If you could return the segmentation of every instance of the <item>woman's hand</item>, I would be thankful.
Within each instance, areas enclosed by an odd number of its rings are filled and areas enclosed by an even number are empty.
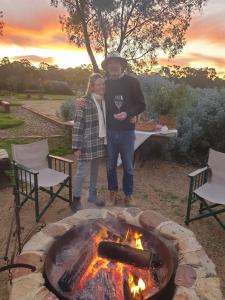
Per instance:
[[[85,98],[80,98],[76,100],[75,103],[75,109],[80,109],[85,107]]]

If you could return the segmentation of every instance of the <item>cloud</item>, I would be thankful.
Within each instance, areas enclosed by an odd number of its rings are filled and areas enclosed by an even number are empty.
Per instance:
[[[190,56],[192,61],[202,61],[204,64],[215,65],[215,66],[220,68],[225,66],[225,58],[212,56],[207,55],[198,53],[192,53]]]
[[[65,64],[65,60],[68,66],[75,56],[74,53],[77,49],[75,45],[69,43],[65,32],[62,32],[59,22],[59,15],[67,14],[63,7],[55,8],[50,6],[50,0],[19,0],[15,1],[9,0],[1,0],[1,9],[4,13],[4,20],[5,24],[4,31],[4,35],[0,40],[0,56],[23,57],[33,61],[37,59],[38,62],[50,59],[49,64],[53,58],[59,63]],[[191,24],[186,36],[187,40],[187,44],[180,55],[169,61],[164,57],[159,59],[159,64],[177,64],[183,66],[204,67],[208,66],[217,68],[219,72],[225,68],[225,59],[223,59],[225,46],[225,17],[224,19],[225,5],[224,0],[209,0],[201,15],[197,14],[193,17]],[[75,61],[80,64],[80,57]],[[82,57],[86,59],[83,52]],[[16,48],[15,51],[11,48]]]
[[[58,16],[66,12],[62,6],[55,8],[50,5],[50,0],[19,0],[17,4],[15,2],[17,1],[5,0],[1,0],[1,8],[4,12],[4,19],[5,23],[17,28],[27,28],[31,29],[35,31],[43,31],[46,25],[48,28],[50,24],[55,23],[60,27],[58,20]]]
[[[48,28],[46,25],[43,31],[37,31],[32,28],[22,28],[14,27],[8,24],[4,31],[4,35],[0,41],[0,45],[8,46],[12,45],[16,45],[22,47],[34,47],[57,48],[64,48],[71,49],[72,45],[69,42],[65,33],[60,30],[59,26],[54,23],[49,23]]]
[[[224,17],[225,9],[225,5],[224,1],[216,0],[219,2],[215,4],[215,1],[211,1],[208,6],[204,11],[203,9],[202,15],[194,16],[191,22],[191,25],[187,33],[186,37],[188,42],[199,41],[203,40],[209,43],[220,44],[225,44],[225,21]]]
[[[56,63],[55,62],[55,61],[53,57],[43,57],[35,55],[24,55],[22,56],[15,56],[11,58],[14,60],[19,60],[26,59],[30,61],[32,63],[37,63],[44,62],[50,64]]]
[[[209,43],[220,44],[225,44],[225,20],[220,20],[216,22],[215,23],[215,19],[211,18],[206,18],[206,19],[195,21],[192,25],[186,36],[188,42],[189,41],[199,41],[203,40],[208,42]]]
[[[56,8],[50,6],[50,0],[20,0],[19,6],[14,3],[10,3],[10,0],[1,0],[1,8],[4,12],[4,19],[5,25],[4,30],[4,34],[0,41],[0,44],[5,45],[17,45],[23,47],[37,47],[42,46],[51,45],[52,41],[60,47],[63,44],[69,44],[66,34],[61,30],[61,26],[59,22],[59,15],[65,14],[66,12],[62,7]]]

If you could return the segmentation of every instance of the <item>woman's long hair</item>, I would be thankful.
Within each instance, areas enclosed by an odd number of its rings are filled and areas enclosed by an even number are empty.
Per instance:
[[[94,91],[94,85],[97,79],[102,78],[104,77],[99,73],[94,73],[90,75],[88,83],[87,88],[85,95],[86,97],[90,97],[91,95]]]

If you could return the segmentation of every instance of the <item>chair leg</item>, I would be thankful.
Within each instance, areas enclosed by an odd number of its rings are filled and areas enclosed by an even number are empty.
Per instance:
[[[204,209],[204,206],[202,202],[200,202],[199,210],[199,214],[202,214]]]
[[[39,220],[39,200],[38,185],[37,176],[34,176],[34,193],[35,209],[35,214],[36,222],[40,221]]]
[[[219,217],[218,218],[217,214],[222,213],[225,211],[225,209],[221,209],[221,210],[216,212],[210,207],[213,207],[213,204],[212,206],[208,205],[208,204],[204,199],[204,203],[206,208],[209,212],[210,216],[213,216],[220,225],[221,225],[224,230],[225,228],[225,223],[221,221]]]
[[[187,201],[188,201],[187,206],[187,208],[185,220],[185,224],[188,225],[190,221],[190,217],[191,209],[192,202],[193,192],[194,180],[195,179],[191,178],[189,190],[189,193]]]
[[[69,186],[69,202],[71,206],[73,201],[72,196],[72,168],[70,163],[69,166],[69,184],[68,182]]]
[[[53,187],[50,187],[50,196],[53,197]]]
[[[187,205],[187,209],[186,213],[185,222],[186,225],[189,225],[190,219],[191,208],[192,202],[192,195],[190,194],[187,200],[188,201]]]

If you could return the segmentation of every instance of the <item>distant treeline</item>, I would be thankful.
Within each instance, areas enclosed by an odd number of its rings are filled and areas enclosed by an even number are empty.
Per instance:
[[[5,90],[19,93],[35,91],[39,92],[55,94],[73,94],[73,92],[84,91],[86,87],[88,78],[92,71],[92,65],[83,65],[73,68],[61,69],[56,65],[51,65],[43,62],[37,67],[34,66],[26,59],[10,62],[9,57],[4,57],[0,62],[0,90],[4,91]],[[193,87],[206,88],[212,88],[216,87],[218,88],[225,87],[225,80],[218,77],[215,69],[211,68],[202,68],[198,69],[187,67],[183,68],[175,65],[176,66],[163,66],[158,72],[158,74],[171,80],[177,83],[187,84]],[[149,73],[144,69],[138,69],[130,65],[129,68],[129,72],[138,73],[138,75]]]
[[[10,62],[9,58],[5,57],[0,61],[0,90],[10,91],[19,93],[30,92],[34,91],[52,94],[63,94],[68,95],[73,94],[73,91],[84,90],[86,86],[88,78],[92,71],[91,66],[84,65],[74,68],[61,69],[56,65],[50,65],[44,62],[40,63],[39,67],[34,66],[26,59]]]

